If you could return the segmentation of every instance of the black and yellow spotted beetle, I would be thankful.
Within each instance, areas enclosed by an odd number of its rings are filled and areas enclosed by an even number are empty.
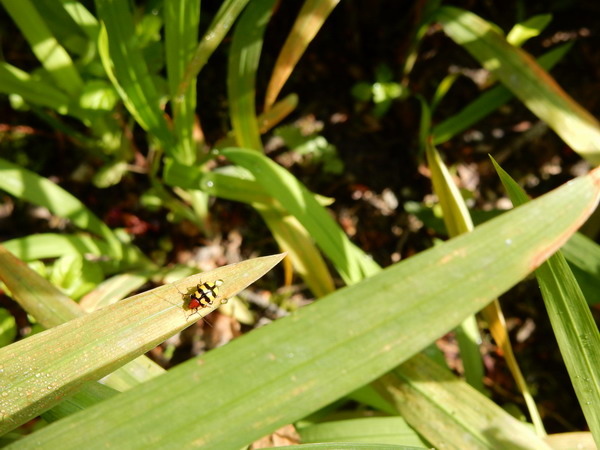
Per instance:
[[[219,286],[223,285],[223,280],[219,279],[214,282],[206,282],[197,284],[196,289],[193,293],[189,294],[190,300],[187,307],[192,310],[196,310],[200,308],[208,307],[212,306],[214,301],[218,295],[219,291]]]

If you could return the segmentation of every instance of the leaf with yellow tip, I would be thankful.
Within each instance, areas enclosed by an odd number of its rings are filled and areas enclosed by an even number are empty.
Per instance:
[[[0,349],[0,359],[2,367],[2,385],[0,433],[6,432],[42,413],[78,390],[84,383],[102,378],[127,362],[146,352],[220,306],[222,302],[216,301],[213,306],[191,311],[181,293],[194,288],[197,284],[209,281],[223,280],[217,299],[223,301],[233,296],[262,276],[283,258],[284,253],[244,261],[192,276],[173,284],[160,287],[127,299]]]

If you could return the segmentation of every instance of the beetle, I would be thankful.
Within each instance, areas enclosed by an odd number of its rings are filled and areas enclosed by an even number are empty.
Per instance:
[[[197,284],[195,291],[189,295],[190,299],[188,306],[189,309],[196,310],[200,308],[208,307],[212,306],[214,301],[218,295],[219,291],[219,287],[223,284],[223,280],[219,279],[214,282],[206,282]]]

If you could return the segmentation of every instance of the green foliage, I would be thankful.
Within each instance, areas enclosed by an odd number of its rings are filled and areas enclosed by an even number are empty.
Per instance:
[[[342,173],[344,169],[343,162],[339,157],[336,147],[328,142],[323,136],[319,135],[315,132],[305,135],[298,126],[292,125],[279,127],[274,130],[274,135],[282,138],[287,147],[291,148],[291,152],[295,153],[302,156],[304,165],[322,164],[322,172],[329,174],[338,175]]]
[[[94,12],[72,2],[0,0],[37,62],[26,71],[8,60],[0,62],[0,90],[21,112],[32,111],[68,140],[69,157],[80,165],[63,179],[44,176],[44,161],[62,163],[49,143],[45,159],[28,155],[25,137],[8,147],[0,164],[0,188],[18,208],[32,204],[58,225],[41,233],[26,231],[0,246],[0,276],[9,294],[43,331],[18,339],[17,307],[0,310],[0,429],[9,448],[184,447],[241,448],[287,424],[295,423],[303,443],[352,441],[352,447],[414,446],[456,448],[547,448],[543,428],[531,397],[526,397],[536,430],[514,418],[484,395],[475,314],[537,269],[545,302],[574,386],[593,435],[599,442],[598,333],[586,303],[597,304],[600,281],[598,244],[575,233],[596,207],[600,192],[597,169],[508,213],[470,211],[432,144],[446,142],[516,97],[587,161],[598,162],[600,126],[545,72],[564,57],[571,44],[550,50],[536,61],[518,46],[540,34],[552,18],[547,13],[519,23],[505,37],[497,26],[467,11],[428,2],[410,40],[400,81],[391,66],[382,63],[372,70],[374,81],[356,83],[351,93],[357,103],[374,103],[370,120],[383,120],[392,104],[421,105],[417,159],[425,153],[445,222],[423,203],[406,203],[404,208],[450,240],[383,269],[346,232],[323,205],[327,202],[266,153],[263,137],[279,137],[292,155],[330,179],[350,175],[325,129],[305,133],[287,117],[299,103],[295,93],[276,102],[278,94],[337,4],[337,0],[305,1],[274,65],[262,114],[255,98],[269,66],[261,59],[276,7],[288,9],[287,2],[228,0],[207,20],[199,0],[138,2],[96,0]],[[209,215],[210,197],[244,203],[264,220],[265,230],[289,256],[289,263],[319,301],[167,371],[142,355],[207,314],[269,270],[282,256],[256,258],[193,276],[190,268],[161,266],[175,246],[165,234],[141,250],[130,225],[109,226],[89,199],[88,188],[99,198],[121,186],[134,186],[143,213],[162,214],[172,223],[194,224],[206,237],[227,226]],[[431,100],[412,90],[408,78],[419,54],[417,49],[434,19],[447,35],[490,72],[489,89],[442,121],[437,115],[455,87],[460,75],[440,76]],[[197,90],[196,81],[210,70],[226,75],[228,113],[220,142],[205,142],[198,116],[216,93]],[[460,348],[468,384],[446,369],[431,344],[459,325],[474,338]],[[223,278],[222,294],[212,307],[191,311],[188,302],[200,283]],[[185,275],[190,278],[129,297],[150,282],[166,282]],[[239,299],[232,299],[233,309],[249,325],[254,319]],[[72,178],[84,186],[80,199],[66,187]],[[20,426],[40,416],[39,430]],[[561,255],[551,255],[562,246],[575,276]],[[354,399],[361,407],[344,409],[348,399]]]
[[[386,114],[391,106],[393,101],[399,99],[408,97],[408,91],[400,84],[394,81],[393,73],[387,65],[380,65],[375,70],[375,82],[371,83],[365,82],[360,82],[353,86],[352,91],[352,95],[358,100],[365,102],[372,101],[375,105],[372,113],[377,117],[381,117]]]
[[[0,347],[3,347],[13,342],[13,341],[17,335],[17,331],[15,318],[11,315],[9,311],[1,307],[0,312]]]

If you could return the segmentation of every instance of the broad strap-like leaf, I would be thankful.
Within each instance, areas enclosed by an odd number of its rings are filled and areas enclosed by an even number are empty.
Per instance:
[[[164,286],[135,296],[0,349],[0,362],[2,369],[0,376],[1,395],[0,406],[3,416],[0,422],[0,432],[6,432],[35,417],[74,393],[87,382],[101,378],[157,345],[219,307],[224,299],[231,297],[263,275],[283,258],[283,254],[247,260],[190,277],[176,284]],[[213,305],[191,311],[184,295],[199,284],[224,280]]]
[[[520,49],[509,44],[504,37],[497,32],[495,27],[478,16],[468,11],[446,5],[438,10],[436,17],[448,35],[458,44],[462,46],[509,89],[537,116],[544,121],[570,146],[583,157],[594,164],[600,163],[600,124],[593,116],[570,97],[556,82],[529,54]]]
[[[596,208],[600,191],[600,170],[596,170],[536,200],[485,223],[474,230],[392,266],[364,281],[340,290],[270,325],[253,331],[226,345],[176,367],[161,377],[47,427],[22,440],[18,445],[37,445],[41,448],[88,448],[161,446],[182,447],[194,445],[206,448],[240,448],[288,423],[298,420],[382,375],[411,357],[529,274],[565,242]],[[514,436],[499,429],[476,430],[488,436],[490,448],[508,448]],[[533,436],[530,448],[540,448]],[[471,438],[468,432],[462,435],[463,443]]]

